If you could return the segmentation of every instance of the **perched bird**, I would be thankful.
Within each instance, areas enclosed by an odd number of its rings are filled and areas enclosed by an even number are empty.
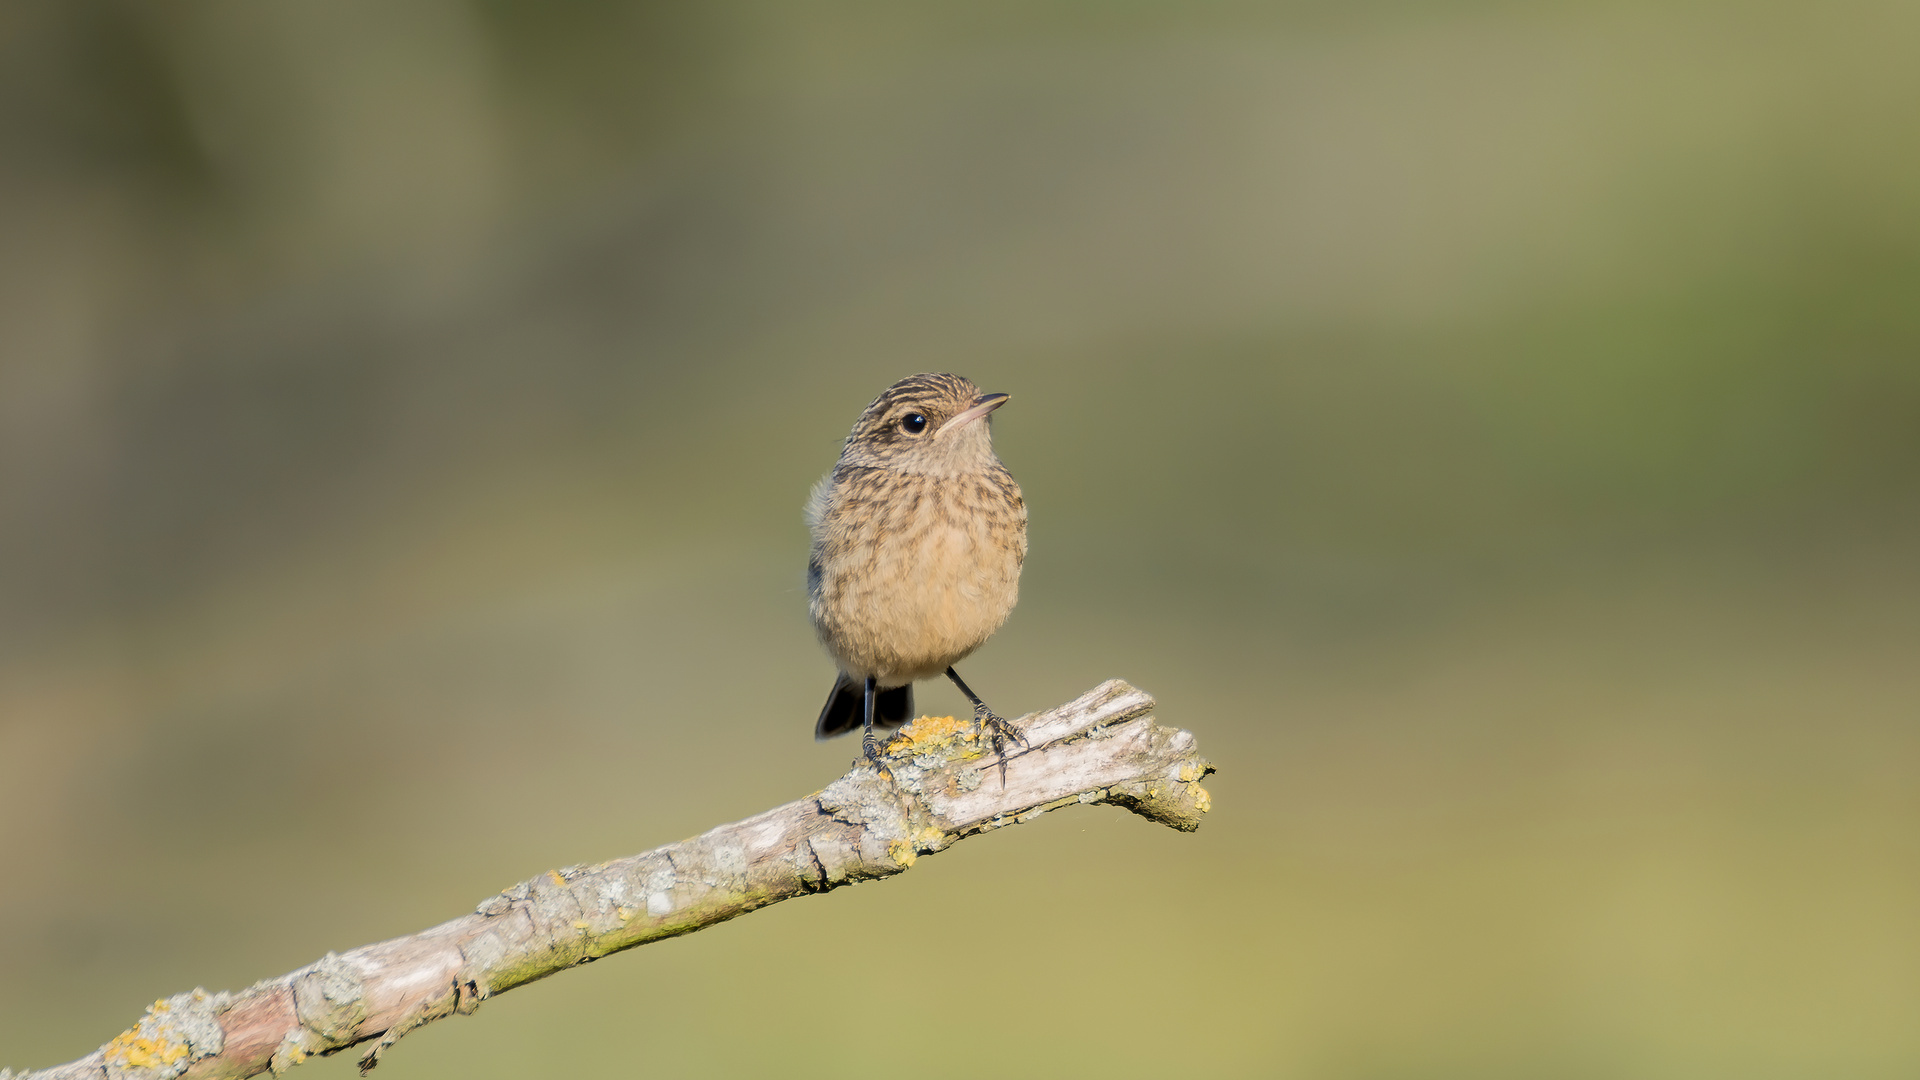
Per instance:
[[[983,394],[972,382],[955,374],[932,373],[910,376],[888,387],[858,418],[832,471],[815,487],[806,512],[812,539],[808,576],[811,620],[840,673],[815,726],[821,740],[861,727],[865,756],[876,758],[875,729],[900,726],[913,715],[912,682],[945,674],[971,702],[983,732],[990,732],[1004,769],[1006,740],[1026,741],[964,684],[953,666],[982,645],[1006,620],[1017,600],[1019,576],[1026,553],[1026,511],[1020,488],[992,451],[989,416],[1010,399],[1004,394]]]

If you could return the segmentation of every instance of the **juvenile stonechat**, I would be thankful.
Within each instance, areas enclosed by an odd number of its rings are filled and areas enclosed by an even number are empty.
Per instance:
[[[824,739],[861,727],[865,756],[876,759],[875,728],[895,728],[912,718],[912,682],[945,674],[968,699],[984,734],[989,732],[1003,763],[1006,740],[1025,741],[965,684],[953,666],[979,648],[1006,621],[1017,600],[1019,577],[1027,548],[1026,511],[1020,488],[992,451],[989,416],[1009,400],[1008,394],[983,394],[972,382],[954,374],[911,375],[887,388],[860,414],[832,471],[815,487],[806,512],[812,538],[808,577],[810,619],[840,673],[816,724],[816,738]]]

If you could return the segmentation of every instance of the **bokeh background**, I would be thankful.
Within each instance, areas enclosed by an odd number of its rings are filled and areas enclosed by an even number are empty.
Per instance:
[[[1212,820],[1189,837],[1096,807],[970,842],[897,880],[798,902],[568,974],[407,1038],[381,1072],[409,1078],[566,1075],[1476,1077],[1910,1077],[1920,1070],[1920,16],[1913,3],[1475,2],[787,4],[18,0],[0,22],[0,1063],[47,1066],[99,1046],[163,993],[242,986],[347,947],[429,926],[542,869],[644,850],[807,793],[842,771],[855,747],[809,741],[832,672],[804,621],[802,501],[865,402],[901,374],[953,369],[1014,397],[995,434],[1033,509],[1022,606],[965,672],[1003,713],[1049,706],[1115,675],[1149,689],[1219,764]],[[346,1057],[303,1066],[313,1078],[352,1076]],[[930,683],[922,707],[953,712],[958,695]]]

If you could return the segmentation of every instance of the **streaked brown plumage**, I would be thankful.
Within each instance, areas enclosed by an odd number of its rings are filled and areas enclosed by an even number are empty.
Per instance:
[[[920,374],[900,380],[869,405],[855,424],[834,470],[815,487],[807,515],[813,541],[808,576],[811,621],[842,672],[815,729],[821,739],[863,726],[870,755],[873,727],[902,724],[912,711],[911,682],[946,673],[974,704],[977,717],[1002,741],[1011,731],[960,680],[951,667],[983,644],[1005,621],[1017,600],[1019,576],[1026,552],[1026,510],[1018,485],[992,452],[988,415],[1007,400],[1006,394],[983,394],[969,380],[950,374]]]

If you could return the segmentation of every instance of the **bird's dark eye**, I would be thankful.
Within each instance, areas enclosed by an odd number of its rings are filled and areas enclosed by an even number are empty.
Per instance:
[[[900,429],[909,434],[917,435],[925,429],[928,423],[928,418],[924,415],[918,412],[909,414],[900,421]]]

